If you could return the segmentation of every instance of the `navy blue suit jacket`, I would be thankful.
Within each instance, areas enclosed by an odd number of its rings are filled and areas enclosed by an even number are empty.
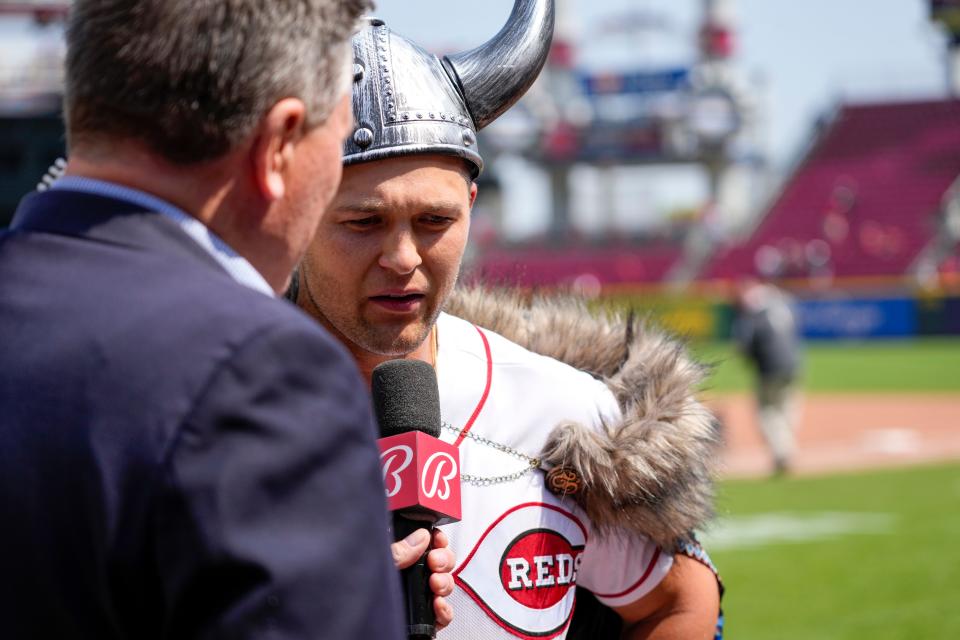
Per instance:
[[[54,190],[24,198],[14,229],[0,236],[0,635],[5,638],[338,638],[397,638],[402,627],[398,579],[389,556],[386,512],[369,401],[352,361],[336,342],[293,306],[240,285],[170,220],[126,202],[75,192]]]

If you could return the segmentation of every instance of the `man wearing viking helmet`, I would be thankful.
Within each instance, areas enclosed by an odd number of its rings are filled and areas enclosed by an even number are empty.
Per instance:
[[[368,381],[374,366],[392,358],[422,359],[437,368],[444,439],[461,450],[463,521],[442,527],[459,559],[454,574],[458,588],[449,599],[457,615],[442,638],[565,638],[569,631],[578,586],[621,617],[632,638],[713,638],[717,620],[719,584],[691,533],[711,516],[711,481],[716,442],[711,416],[692,396],[702,372],[678,346],[630,321],[591,317],[576,301],[529,300],[477,290],[454,291],[468,236],[471,210],[483,161],[476,148],[476,133],[515,103],[540,72],[550,45],[554,14],[553,0],[516,0],[509,22],[492,40],[469,52],[438,59],[373,18],[354,36],[354,129],[345,146],[343,181],[300,268],[296,302],[347,345]]]

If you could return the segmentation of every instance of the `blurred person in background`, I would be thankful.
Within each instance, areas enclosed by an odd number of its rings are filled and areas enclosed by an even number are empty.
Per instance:
[[[795,433],[799,411],[798,393],[801,367],[801,343],[791,297],[775,285],[748,278],[737,283],[735,295],[735,314],[733,336],[737,348],[750,364],[756,376],[755,391],[760,429],[772,456],[774,475],[781,475],[789,470],[795,447]]]
[[[517,0],[507,26],[492,40],[472,51],[439,60],[374,18],[354,37],[354,129],[344,149],[344,179],[299,269],[298,286],[288,295],[347,346],[367,379],[378,364],[397,357],[423,360],[437,368],[444,439],[461,449],[463,521],[442,527],[461,561],[454,572],[459,586],[451,598],[458,615],[440,637],[459,640],[528,637],[567,638],[578,585],[589,588],[602,605],[617,612],[617,638],[622,626],[630,638],[714,639],[718,627],[719,589],[715,571],[692,535],[712,514],[712,468],[717,446],[712,415],[692,397],[703,371],[676,344],[628,319],[594,317],[575,299],[525,300],[521,295],[479,289],[455,291],[483,161],[476,148],[476,132],[511,106],[537,77],[548,52],[553,22],[552,0]],[[573,632],[577,638],[598,638],[590,621],[582,621]]]
[[[182,0],[76,0],[68,24],[65,111],[70,157],[63,179],[22,201],[10,230],[0,236],[0,514],[4,552],[0,566],[7,588],[0,604],[5,638],[398,638],[403,627],[397,575],[388,550],[388,521],[368,395],[354,365],[339,342],[279,298],[340,181],[342,140],[351,128],[349,39],[365,0],[199,2]],[[419,557],[430,541],[423,530],[415,548],[401,541],[392,546],[399,565]],[[430,555],[453,566],[448,549]],[[436,580],[448,592],[453,578],[441,575]]]

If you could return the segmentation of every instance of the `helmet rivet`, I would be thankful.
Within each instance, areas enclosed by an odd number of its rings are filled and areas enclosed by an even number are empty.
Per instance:
[[[416,116],[418,119],[422,119],[423,115],[422,113],[417,113]]]
[[[353,142],[362,149],[368,148],[373,141],[373,133],[369,128],[363,127],[356,130],[353,136]]]
[[[362,64],[356,63],[353,68],[353,78],[354,82],[360,82],[363,78],[365,69]]]
[[[475,135],[472,130],[468,129],[464,129],[462,134],[463,140],[465,146],[472,146],[476,141]]]

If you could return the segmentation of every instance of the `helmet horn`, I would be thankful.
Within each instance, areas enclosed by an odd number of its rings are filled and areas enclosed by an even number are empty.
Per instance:
[[[481,129],[494,120],[515,103],[533,83],[546,61],[553,34],[555,9],[553,0],[516,0],[506,25],[490,40],[474,49],[442,58],[444,66],[463,97],[477,130]]]

